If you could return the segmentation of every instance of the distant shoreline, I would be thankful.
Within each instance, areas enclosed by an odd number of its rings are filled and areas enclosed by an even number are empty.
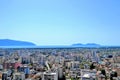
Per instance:
[[[106,46],[94,47],[87,47],[75,46],[0,46],[0,48],[120,48],[120,46]]]

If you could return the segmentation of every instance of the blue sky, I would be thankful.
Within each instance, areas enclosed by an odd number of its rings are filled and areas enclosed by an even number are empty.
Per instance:
[[[69,45],[75,43],[96,43],[104,45],[120,45],[120,36],[119,38],[120,32],[120,0],[0,0],[0,39],[11,39],[27,41],[33,42],[37,44],[38,45]]]

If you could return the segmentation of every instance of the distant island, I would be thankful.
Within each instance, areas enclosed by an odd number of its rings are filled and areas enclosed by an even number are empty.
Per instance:
[[[5,39],[0,39],[0,46],[36,46],[36,44],[32,43],[33,42],[21,41],[17,40]]]
[[[78,43],[76,44],[72,44],[73,47],[101,47],[101,45],[99,44],[94,43],[90,43],[84,44]]]

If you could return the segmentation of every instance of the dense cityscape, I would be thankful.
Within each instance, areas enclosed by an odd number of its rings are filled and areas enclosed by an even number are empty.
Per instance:
[[[120,0],[0,0],[0,80],[120,80],[120,22]]]
[[[99,48],[1,48],[0,51],[0,79],[3,80],[120,80],[120,48],[114,47],[103,47]]]

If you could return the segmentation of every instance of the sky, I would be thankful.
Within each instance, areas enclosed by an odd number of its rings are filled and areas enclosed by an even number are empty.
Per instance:
[[[120,45],[120,0],[0,0],[0,39],[11,39],[16,40],[29,41],[34,43],[38,45],[70,45],[76,43],[84,43],[82,44],[91,43],[95,43],[103,45]]]

